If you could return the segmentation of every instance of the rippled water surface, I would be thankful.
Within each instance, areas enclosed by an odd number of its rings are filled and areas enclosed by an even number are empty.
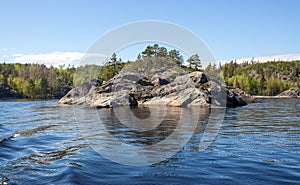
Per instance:
[[[190,114],[183,114],[183,110],[178,108],[168,109],[163,121],[159,125],[146,123],[152,129],[145,131],[138,131],[118,122],[118,118],[111,109],[96,110],[92,109],[58,105],[56,101],[10,101],[0,102],[0,179],[6,177],[8,184],[295,184],[300,183],[300,99],[268,99],[256,104],[226,110],[224,120],[216,138],[211,141],[204,141],[211,143],[204,151],[199,150],[199,144],[208,123],[209,114],[215,110],[201,109],[198,122],[195,128],[190,122],[185,122],[186,129],[194,129],[191,138],[183,134],[165,145],[156,149],[161,152],[165,150],[179,146],[182,139],[188,138],[188,142],[177,152],[169,158],[151,165],[139,166],[120,164],[100,155],[98,149],[106,145],[115,145],[109,140],[104,144],[99,142],[105,132],[110,133],[111,139],[132,146],[142,147],[154,145],[162,142],[173,134],[178,127],[178,121],[181,115],[190,119]],[[151,114],[148,108],[138,108],[130,110],[137,118],[146,120]],[[105,128],[102,132],[98,127],[88,123],[96,116]],[[119,153],[125,152],[116,148],[111,155],[121,157]],[[121,108],[119,113],[126,112],[129,108]],[[130,124],[139,128],[138,123]],[[150,156],[154,154],[142,151]],[[136,120],[126,120],[130,123]],[[155,114],[159,115],[159,108]]]

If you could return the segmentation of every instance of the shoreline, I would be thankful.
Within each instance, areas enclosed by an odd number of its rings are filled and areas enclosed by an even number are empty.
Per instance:
[[[58,100],[61,98],[43,98],[45,99],[41,98],[27,98],[11,97],[2,97],[1,96],[0,101],[4,102],[5,101],[41,101],[54,100]]]
[[[300,98],[300,96],[292,97],[294,96],[257,96],[253,95],[254,98],[263,99],[287,99],[296,98]]]

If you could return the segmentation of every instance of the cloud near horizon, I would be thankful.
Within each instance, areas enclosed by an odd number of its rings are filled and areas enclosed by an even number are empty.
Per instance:
[[[75,67],[86,64],[102,64],[109,58],[107,55],[99,53],[92,53],[70,52],[62,52],[56,51],[56,52],[40,54],[21,54],[17,53],[11,54],[7,54],[3,55],[4,62],[21,63],[23,64],[28,63],[35,63],[44,64],[49,67],[50,66],[58,67],[59,65],[63,65],[67,66],[70,65],[74,65]],[[263,56],[235,59],[236,62],[239,63],[246,61],[250,62],[252,60],[261,62],[274,61],[285,61],[300,60],[300,53],[295,53],[293,54],[278,55],[268,56]],[[219,60],[217,61],[223,63],[228,63],[232,60]]]
[[[89,53],[91,54],[76,52],[51,52],[53,53],[37,54],[13,54],[12,57],[12,61],[15,63],[35,63],[44,64],[47,66],[52,66],[56,67],[60,65],[67,65],[65,66],[71,65],[78,66],[80,65],[82,60],[86,60],[89,58],[96,58],[99,60],[106,60],[104,59],[108,57],[106,55],[98,53]]]
[[[300,53],[296,53],[292,54],[286,54],[280,55],[262,56],[252,57],[236,59],[232,60],[220,60],[221,63],[229,63],[231,61],[236,61],[238,63],[242,63],[246,61],[251,62],[249,61],[253,61],[252,60],[257,62],[257,61],[261,62],[276,61],[287,61],[300,60]]]

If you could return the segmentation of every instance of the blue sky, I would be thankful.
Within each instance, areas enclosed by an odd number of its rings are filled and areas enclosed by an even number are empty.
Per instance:
[[[139,1],[135,0],[86,1],[82,0],[24,0],[2,0],[0,4],[0,62],[14,62],[16,57],[25,56],[29,59],[35,56],[48,59],[57,57],[59,62],[64,62],[62,55],[78,58],[91,46],[95,40],[105,33],[119,26],[132,22],[147,20],[162,20],[180,25],[195,33],[207,44],[214,54],[217,60],[226,60],[246,57],[300,53],[300,16],[298,12],[300,7],[300,1],[294,0],[250,0],[246,1],[238,0],[210,0],[205,1],[189,0],[184,1],[166,0]],[[135,58],[136,52],[132,52],[125,56]]]

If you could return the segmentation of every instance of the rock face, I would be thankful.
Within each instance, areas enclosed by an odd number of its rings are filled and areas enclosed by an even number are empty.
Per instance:
[[[227,107],[233,107],[246,105],[250,103],[258,103],[259,101],[251,96],[240,89],[236,88],[227,87],[227,92],[226,90],[227,96]]]
[[[157,73],[148,78],[137,71],[127,71],[123,70],[113,78],[103,84],[101,80],[93,80],[80,85],[69,92],[61,99],[59,101],[60,104],[73,104],[84,105],[102,108],[106,108],[123,105],[132,106],[138,106],[161,105],[181,107],[198,106],[209,106],[211,105],[232,107],[245,105],[249,103],[258,102],[253,97],[238,89],[233,89],[220,85],[219,83],[209,79],[203,72],[181,73],[178,76],[178,72],[171,69],[163,71],[162,73]]]
[[[297,90],[297,88],[292,88],[287,90],[283,92],[278,95],[277,96],[277,97],[281,97],[296,98],[300,98],[300,85]]]

